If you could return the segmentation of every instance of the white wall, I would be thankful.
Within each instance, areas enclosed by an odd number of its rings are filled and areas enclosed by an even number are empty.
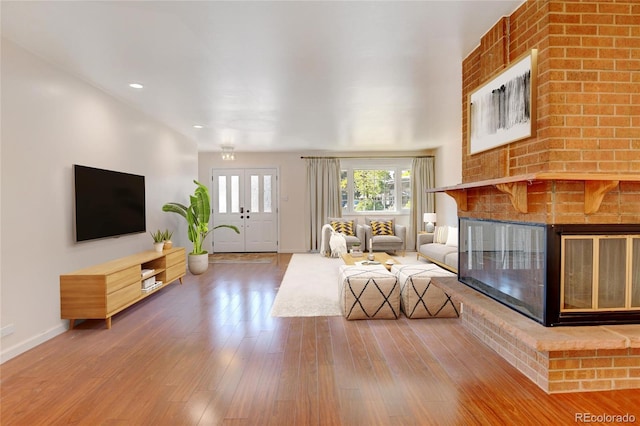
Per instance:
[[[73,234],[72,167],[74,163],[142,175],[146,176],[147,230],[175,228],[174,243],[183,246],[189,243],[180,217],[160,211],[163,203],[185,198],[193,189],[192,180],[196,178],[198,165],[196,144],[92,86],[50,65],[3,38],[1,54],[1,136],[2,140],[1,177],[0,325],[4,334],[13,328],[13,333],[2,337],[0,357],[4,361],[64,331],[68,322],[60,319],[59,274],[152,248],[149,233],[75,244]]]

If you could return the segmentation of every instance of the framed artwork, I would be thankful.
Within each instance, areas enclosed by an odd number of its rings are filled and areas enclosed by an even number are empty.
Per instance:
[[[474,154],[522,139],[535,136],[537,52],[534,48],[526,55],[515,62],[491,80],[477,89],[469,95],[469,153]]]

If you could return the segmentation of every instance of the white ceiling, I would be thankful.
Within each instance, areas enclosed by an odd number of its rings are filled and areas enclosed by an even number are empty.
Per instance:
[[[389,1],[253,2],[183,1],[1,2],[2,35],[197,141],[200,151],[219,150],[222,144],[230,143],[240,151],[303,151],[308,150],[351,151],[418,150],[437,147],[450,138],[452,117],[456,136],[460,133],[461,60],[479,44],[480,37],[502,17],[514,11],[524,0],[480,1],[447,0],[411,2]],[[128,87],[129,82],[141,82],[145,88],[136,90]]]

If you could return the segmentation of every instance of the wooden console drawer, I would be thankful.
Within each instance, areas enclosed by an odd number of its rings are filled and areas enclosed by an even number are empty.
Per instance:
[[[166,265],[167,269],[175,265],[183,265],[186,267],[185,249],[183,249],[170,253],[166,254]]]
[[[182,277],[186,274],[186,266],[183,261],[183,264],[180,265],[180,264],[169,267],[166,271],[166,276],[165,281],[166,279],[166,284],[170,283],[175,280]]]
[[[141,280],[141,269],[140,265],[136,265],[131,267],[127,268],[109,275],[106,278],[106,290],[108,294],[112,293],[129,285],[136,282],[139,284]]]
[[[131,284],[112,293],[107,296],[107,314],[111,314],[115,310],[132,302],[139,298],[141,294],[141,284],[139,280],[138,282]]]

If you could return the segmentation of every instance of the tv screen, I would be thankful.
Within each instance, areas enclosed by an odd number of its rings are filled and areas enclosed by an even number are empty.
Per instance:
[[[144,176],[119,172],[78,165],[74,165],[75,203],[75,224],[76,242],[143,232],[146,231],[145,193],[145,180]]]

